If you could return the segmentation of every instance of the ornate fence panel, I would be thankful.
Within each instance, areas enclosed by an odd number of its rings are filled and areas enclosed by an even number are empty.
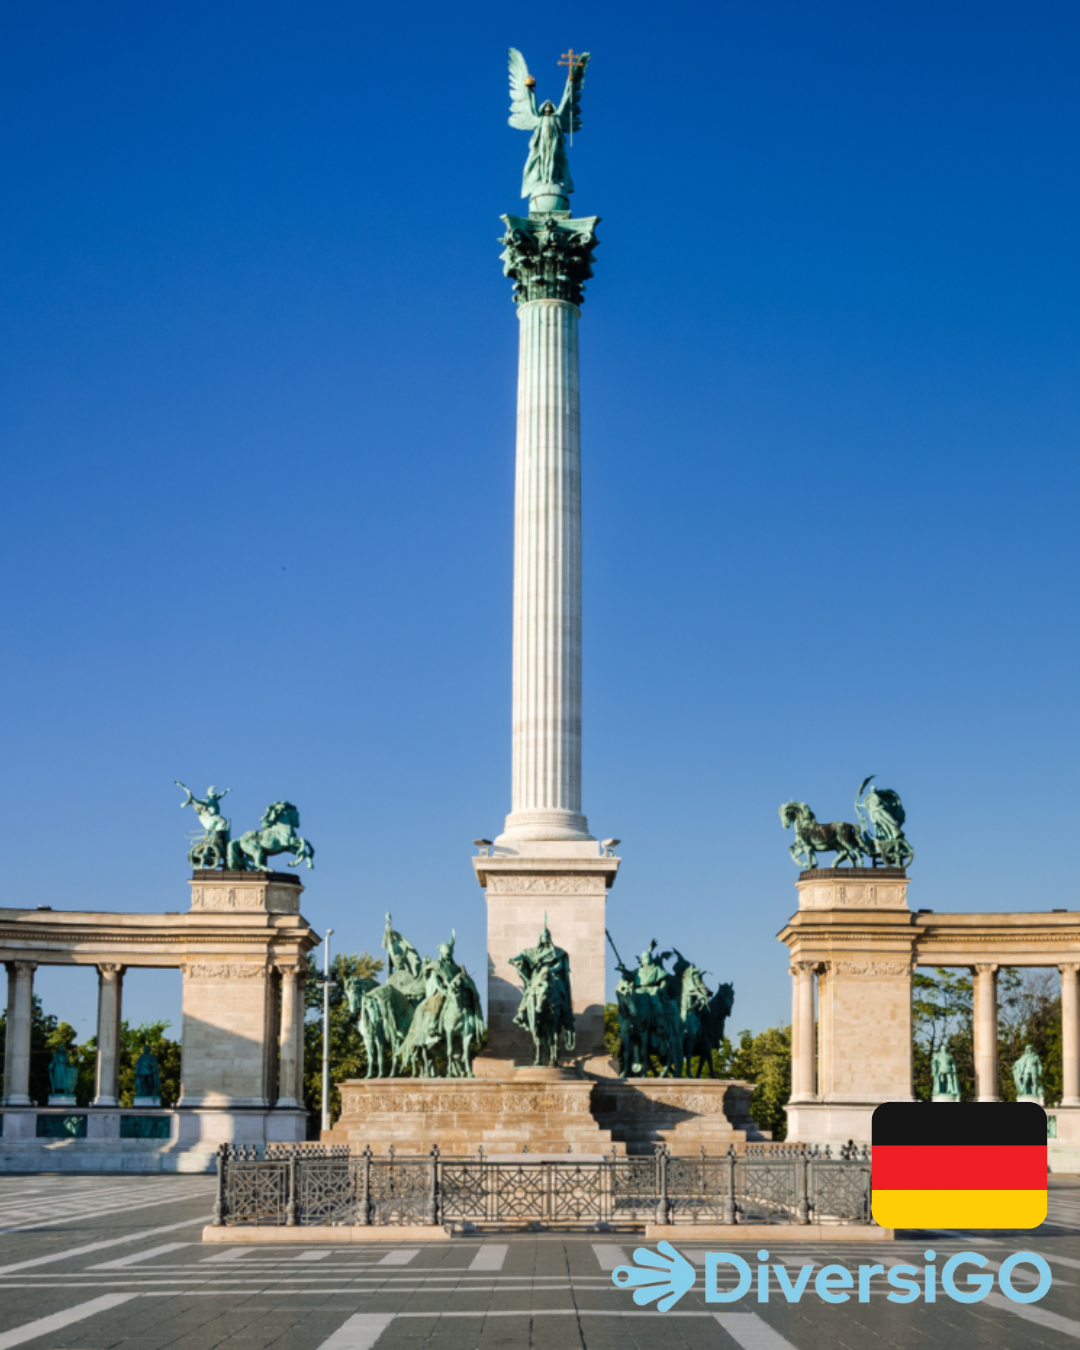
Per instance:
[[[656,1221],[672,1223],[732,1223],[736,1222],[734,1156],[708,1158],[703,1151],[699,1157],[665,1157],[667,1218]]]
[[[615,1223],[642,1223],[655,1221],[658,1199],[658,1163],[656,1158],[625,1157],[613,1157],[608,1165],[610,1208],[609,1220]]]
[[[738,1219],[744,1223],[795,1223],[799,1221],[797,1209],[799,1180],[799,1159],[792,1157],[773,1158],[766,1156],[746,1158],[735,1163],[735,1184]]]
[[[839,1156],[803,1146],[756,1148],[719,1156],[672,1157],[661,1147],[653,1158],[614,1156],[594,1161],[531,1159],[441,1158],[435,1149],[429,1156],[349,1155],[346,1149],[301,1146],[270,1146],[262,1156],[254,1146],[220,1149],[215,1223],[337,1226],[467,1224],[537,1225],[546,1227],[735,1224],[870,1223],[870,1150],[843,1149]]]
[[[223,1207],[231,1224],[278,1225],[287,1223],[290,1191],[290,1161],[269,1159],[259,1160],[254,1146],[230,1149],[227,1144],[219,1151],[218,1168],[218,1200],[215,1206],[215,1224]]]
[[[842,1222],[865,1224],[870,1222],[871,1190],[869,1157],[864,1149],[864,1158],[833,1159],[816,1158],[809,1161],[809,1189],[812,1220],[817,1223]]]
[[[498,1179],[492,1175],[492,1165],[484,1163],[483,1159],[455,1159],[443,1161],[440,1171],[440,1192],[441,1214],[443,1222],[477,1223],[494,1221],[498,1215],[497,1194],[493,1185]]]

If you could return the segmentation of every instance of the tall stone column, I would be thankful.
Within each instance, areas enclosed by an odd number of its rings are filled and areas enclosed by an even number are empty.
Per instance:
[[[4,1104],[10,1106],[33,1106],[29,1093],[33,984],[33,976],[38,963],[27,961],[14,961],[9,965],[9,990],[7,1036],[10,1051],[5,1051],[5,1089]]]
[[[92,1105],[99,1107],[114,1107],[119,1105],[118,1084],[122,993],[122,984],[125,967],[114,963],[98,964],[98,995],[96,1093]]]
[[[1060,964],[1061,986],[1063,1084],[1062,1106],[1080,1107],[1080,965],[1072,963]]]
[[[7,975],[7,996],[5,1025],[8,1029],[14,1026],[14,1019],[16,979],[13,963],[4,963]],[[14,1037],[10,1033],[5,1036],[5,1043],[3,1073],[3,1101],[6,1102],[11,1082],[11,1065],[14,1048]]]
[[[524,218],[506,216],[504,271],[514,279],[519,325],[519,359],[515,507],[511,811],[497,845],[519,850],[526,841],[591,841],[581,804],[582,596],[580,434],[578,327],[585,278],[590,276],[597,217],[570,221],[568,212],[543,212]]]
[[[993,963],[976,964],[974,971],[974,1051],[976,1082],[976,1101],[981,1102],[999,1101],[998,1086],[997,990],[996,985],[998,965]]]
[[[794,962],[790,968],[793,979],[792,1051],[792,1102],[816,1101],[814,989],[815,962]]]
[[[504,216],[504,273],[513,280],[519,325],[519,359],[515,510],[511,809],[503,833],[472,860],[488,906],[488,1048],[474,1063],[477,1075],[494,1077],[532,1070],[535,1051],[529,1033],[514,1024],[523,988],[512,958],[537,944],[546,922],[552,941],[568,954],[577,1043],[571,1053],[576,1069],[603,1076],[612,1072],[604,1041],[606,896],[620,864],[611,842],[602,848],[590,834],[581,801],[582,613],[580,432],[578,365],[578,329],[585,281],[590,277],[597,217],[571,219],[565,195],[544,192],[532,196],[529,217]]]
[[[279,1058],[279,1095],[275,1105],[279,1108],[299,1108],[302,1104],[299,1085],[303,1053],[302,1024],[297,1012],[302,1014],[303,1000],[302,969],[294,965],[278,965],[281,978],[280,1037]]]
[[[519,306],[520,339],[516,463],[512,725],[512,807],[501,842],[532,840],[587,840],[591,838],[581,807],[582,583],[578,339],[579,308],[566,300],[537,298]]]

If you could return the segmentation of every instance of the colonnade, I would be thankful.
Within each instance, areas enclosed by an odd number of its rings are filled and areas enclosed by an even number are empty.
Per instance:
[[[39,962],[18,960],[5,963],[8,975],[2,1107],[28,1107],[38,1105],[29,1096],[34,973]],[[280,978],[280,1023],[277,1072],[277,1096],[266,1104],[295,1109],[303,1106],[303,1081],[304,967],[294,964],[276,964],[274,969]],[[94,1107],[118,1107],[123,980],[127,966],[110,962],[96,965],[98,977],[97,1046]]]
[[[825,1058],[825,1038],[829,1032],[820,1019],[815,1026],[815,978],[828,976],[829,961],[793,961],[789,967],[793,983],[792,1022],[792,1104],[818,1100],[818,1063]],[[974,1000],[974,1054],[976,1101],[998,1102],[998,1002],[997,995],[998,963],[982,962],[972,965]],[[1060,963],[1063,1077],[1062,1106],[1080,1106],[1080,963]]]

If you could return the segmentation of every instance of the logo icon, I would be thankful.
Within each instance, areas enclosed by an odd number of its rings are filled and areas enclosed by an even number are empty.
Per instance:
[[[668,1241],[658,1241],[658,1254],[642,1246],[634,1251],[635,1266],[618,1266],[612,1273],[613,1283],[624,1288],[635,1288],[633,1299],[639,1305],[645,1305],[659,1298],[658,1310],[665,1313],[694,1285],[696,1275],[693,1267]]]
[[[875,1109],[872,1119],[872,1213],[877,1224],[889,1228],[970,1229],[1002,1228],[1029,1229],[1039,1226],[1047,1215],[1047,1156],[1045,1111],[1034,1102],[970,1103],[954,1102],[928,1110],[926,1103],[885,1103]]]

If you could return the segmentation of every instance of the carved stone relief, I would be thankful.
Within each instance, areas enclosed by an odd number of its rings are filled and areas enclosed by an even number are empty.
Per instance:
[[[192,962],[183,967],[185,976],[190,979],[224,980],[265,978],[267,974],[266,966],[244,963],[232,963]]]
[[[605,895],[605,881],[602,875],[539,876],[510,874],[489,875],[487,889],[492,894],[575,895],[592,894]]]
[[[868,976],[897,976],[910,974],[912,968],[910,961],[855,961],[839,960],[830,963],[833,971],[838,974]]]

